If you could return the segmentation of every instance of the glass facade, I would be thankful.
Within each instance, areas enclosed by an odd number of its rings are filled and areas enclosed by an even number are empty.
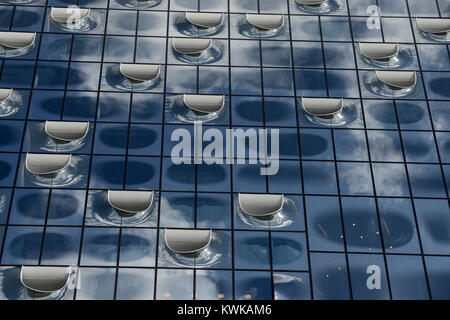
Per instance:
[[[0,299],[223,299],[289,299],[450,299],[450,219],[449,202],[450,170],[450,57],[448,33],[430,34],[419,29],[416,18],[449,18],[449,0],[327,0],[320,6],[302,5],[292,0],[0,0],[0,88],[14,90],[0,105]],[[194,120],[202,120],[203,130],[214,128],[225,135],[226,129],[279,129],[279,172],[274,175],[260,175],[260,164],[175,164],[171,156],[174,132],[181,127],[194,134]],[[29,290],[23,284],[23,266],[71,266],[69,273],[76,283],[51,294]],[[199,254],[178,254],[167,248],[166,230],[212,229],[209,248]],[[264,219],[247,215],[240,206],[239,194],[283,194],[281,212]],[[153,191],[151,204],[140,214],[127,214],[111,209],[109,190],[130,190]],[[179,109],[183,94],[224,96],[223,108],[211,118]],[[32,174],[28,154],[72,154],[69,162],[60,173]],[[48,136],[46,121],[88,122],[83,139],[64,143]],[[303,98],[343,98],[344,107],[336,117],[317,117],[306,112]],[[123,78],[120,63],[161,65],[156,80],[139,82]],[[88,17],[71,28],[52,19],[52,7],[72,6],[91,9]],[[381,82],[374,70],[415,72],[415,86],[398,90]],[[398,43],[399,52],[390,59],[370,59],[363,55],[359,43],[384,43]],[[224,13],[219,25],[211,28],[197,27],[186,19],[185,12]],[[201,54],[185,54],[175,49],[179,38],[212,39],[209,48]],[[282,24],[276,28],[260,28],[249,23],[247,14],[282,15]],[[15,49],[5,43],[6,32],[36,33],[33,45]]]

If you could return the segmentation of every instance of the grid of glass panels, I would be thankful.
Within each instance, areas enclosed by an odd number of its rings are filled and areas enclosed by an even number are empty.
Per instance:
[[[79,266],[79,284],[56,298],[74,299],[450,299],[450,223],[448,189],[450,185],[450,67],[448,42],[425,37],[418,29],[414,17],[450,17],[450,1],[444,0],[328,0],[330,11],[319,14],[302,10],[293,0],[175,0],[149,1],[105,0],[46,0],[0,1],[0,31],[37,32],[35,47],[24,55],[11,57],[0,51],[0,88],[15,88],[17,110],[0,118],[0,299],[24,299],[49,298],[29,293],[19,281],[21,265]],[[225,95],[225,109],[219,118],[203,123],[205,128],[280,128],[280,172],[273,176],[261,176],[255,165],[174,165],[170,159],[172,130],[183,127],[193,131],[193,125],[179,120],[171,107],[174,99],[185,93]],[[82,145],[71,151],[75,164],[70,176],[47,185],[29,177],[24,168],[26,152],[65,152],[40,140],[45,120],[89,121],[91,127]],[[179,60],[172,47],[173,37],[197,36],[181,23],[186,11],[225,13],[222,28],[210,36],[217,50],[208,62]],[[164,228],[212,228],[214,263],[178,260],[169,254],[164,242]],[[148,218],[136,225],[119,220],[111,224],[104,201],[108,189],[155,190],[155,199]],[[239,214],[237,193],[283,193],[289,222],[277,225],[256,225]],[[343,124],[312,123],[302,108],[301,97],[343,97],[351,106]],[[413,93],[397,96],[378,95],[369,84],[375,69],[415,70],[418,81]],[[122,88],[110,73],[121,63],[161,64],[160,82],[150,88]],[[69,31],[56,27],[49,16],[51,6],[90,7],[94,23],[87,30]],[[248,37],[239,29],[246,13],[283,14],[285,23],[282,31],[270,37]],[[397,42],[404,53],[398,65],[371,66],[360,54],[358,42]],[[381,29],[367,29],[368,7],[376,4],[381,10]],[[369,289],[366,282],[370,264],[380,267],[381,289]]]

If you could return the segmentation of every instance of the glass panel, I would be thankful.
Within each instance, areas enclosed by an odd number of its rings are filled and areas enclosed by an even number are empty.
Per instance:
[[[196,273],[196,300],[230,300],[233,298],[232,285],[232,271],[212,270],[197,270]]]
[[[76,300],[112,300],[114,297],[114,289],[115,281],[116,269],[112,268],[80,268],[79,279],[79,287],[76,291]]]
[[[448,35],[425,32],[419,28],[420,18],[449,18],[450,4],[445,0],[328,0],[320,6],[301,5],[293,0],[149,0],[51,0],[7,1],[0,8],[0,31],[29,32],[20,49],[4,43],[0,47],[0,277],[0,299],[20,300],[43,299],[143,299],[256,300],[357,299],[448,299],[448,265],[449,247],[448,191],[450,187],[450,139]],[[268,138],[268,146],[245,144],[245,160],[232,145],[234,164],[224,155],[216,161],[193,161],[193,155],[212,147],[212,140],[194,144],[195,121],[201,121],[204,133],[210,129],[225,138],[230,128],[261,132],[264,128],[271,137],[278,129],[279,141]],[[72,265],[81,269],[78,288],[45,297],[28,292],[20,283],[20,266],[25,265]],[[165,243],[165,228],[213,230],[210,244],[197,254],[174,254]],[[265,217],[252,217],[241,210],[238,193],[283,194],[281,211]],[[27,169],[27,153],[71,154],[70,164],[59,172],[47,175],[31,174]],[[45,131],[46,121],[89,122],[87,134],[75,142],[52,139]],[[223,96],[224,104],[220,111],[204,114],[186,107],[183,94]],[[141,202],[126,198],[140,207],[122,211],[108,203],[108,190],[154,191]],[[302,98],[343,99],[343,108],[335,114],[314,117],[304,107]],[[396,88],[378,80],[375,70],[414,71],[417,82],[412,88]],[[89,16],[73,25],[51,19],[52,6],[62,8],[72,5],[90,9]],[[399,43],[399,51],[388,59],[375,59],[364,56],[359,45],[363,43]],[[120,63],[135,64],[138,72],[151,65],[160,67],[156,79],[137,82],[121,75]],[[209,47],[199,53],[183,54],[173,48],[175,38],[212,39]],[[266,30],[246,21],[247,13],[283,17],[280,27]],[[215,14],[217,25],[203,28],[187,20],[186,11]],[[179,128],[192,137],[182,149]],[[250,151],[256,151],[257,161],[248,161]],[[380,273],[380,282],[371,276]]]
[[[350,294],[348,284],[347,268],[344,254],[330,253],[311,253],[310,257],[311,259],[313,294],[315,300],[342,300],[349,299]]]
[[[239,271],[235,271],[235,299],[240,300],[268,300],[272,299],[272,289],[270,273],[269,272]]]
[[[80,240],[81,238],[81,228],[51,227],[47,227],[45,232],[43,249],[41,263],[44,265],[77,265],[78,261]]]
[[[234,235],[235,248],[234,252],[235,256],[235,267],[241,269],[270,269],[270,253],[268,233],[264,232],[237,231]]]
[[[449,262],[449,257],[427,256],[425,259],[426,263],[429,282],[432,299],[437,300],[448,300],[450,296],[448,291],[448,287],[445,285],[450,279],[450,273],[448,268]]]
[[[153,300],[154,282],[154,269],[142,269],[120,268],[118,274],[116,299],[121,300]]]
[[[159,269],[157,274],[156,300],[193,300],[193,270],[179,270],[163,269]]]
[[[272,250],[272,262],[274,270],[308,270],[308,257],[307,252],[306,237],[304,233],[278,232],[271,232]]]
[[[349,254],[348,258],[349,260],[349,267],[352,289],[353,298],[360,300],[388,300],[390,299],[384,260],[383,255],[364,254]]]
[[[404,300],[411,299],[418,300],[429,299],[423,263],[421,256],[387,255],[386,258],[388,267],[389,277],[392,295],[392,299]]]
[[[41,244],[43,236],[43,227],[26,227],[10,226],[7,230],[2,257],[2,264],[13,264],[19,265],[23,264],[30,265],[34,265],[38,264],[39,257],[41,248]]]
[[[119,237],[119,228],[88,228],[84,231],[81,258],[81,263],[84,265],[109,266],[115,266],[117,262],[117,258]]]
[[[338,199],[334,197],[306,197],[306,210],[308,226],[308,233],[310,250],[319,250],[340,251],[344,251],[344,238],[341,223],[341,219]]]
[[[275,300],[311,300],[311,295],[310,280],[309,273],[291,272],[287,273],[283,272],[283,273],[278,272],[273,274],[274,289],[275,295]]]
[[[448,202],[445,200],[414,199],[419,227],[424,254],[439,254],[448,255],[450,251],[449,242],[450,244],[450,218],[448,214]]]

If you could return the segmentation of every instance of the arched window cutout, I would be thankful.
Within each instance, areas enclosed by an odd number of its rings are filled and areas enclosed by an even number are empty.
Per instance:
[[[90,9],[88,8],[66,7],[65,8],[61,7],[52,7],[50,15],[52,19],[56,22],[64,24],[78,23],[89,17],[90,13]]]
[[[206,50],[211,46],[212,40],[213,39],[208,39],[186,38],[173,38],[173,46],[174,50],[182,54],[197,54],[201,53]]]
[[[120,70],[121,74],[131,80],[142,82],[146,81],[150,81],[154,80],[159,77],[160,73],[160,65],[148,64],[130,64],[120,63]]]
[[[11,97],[13,91],[12,87],[11,89],[0,88],[0,103],[2,103],[6,101]]]
[[[33,174],[44,175],[57,173],[61,171],[66,168],[69,164],[71,159],[71,154],[37,154],[27,153],[26,158],[25,164],[28,171]]]
[[[256,27],[260,29],[267,30],[272,30],[281,28],[284,24],[284,16],[282,15],[275,15],[255,14],[246,14],[246,18],[247,22]]]
[[[417,81],[416,73],[413,71],[378,71],[377,69],[376,74],[377,78],[382,82],[390,86],[395,88],[402,89],[410,88],[415,86]]]
[[[223,13],[211,13],[191,12],[186,12],[186,20],[192,24],[198,27],[203,28],[214,28],[220,26],[223,22]]]
[[[43,293],[50,293],[58,291],[66,287],[69,281],[70,275],[70,267],[58,267],[36,266],[22,266],[20,276],[20,280],[23,285],[27,288],[33,291]]]
[[[435,34],[442,34],[446,33],[450,31],[450,19],[448,18],[433,19],[427,18],[416,18],[417,24],[420,29],[425,32]]]
[[[212,95],[196,95],[184,94],[183,99],[184,104],[189,108],[195,111],[203,113],[212,113],[220,111],[223,108],[225,100],[224,96]]]
[[[143,212],[147,210],[152,205],[154,197],[154,191],[139,191],[117,190],[108,190],[108,203],[115,209],[123,212],[135,214]]]
[[[211,230],[202,230],[192,229],[188,230],[172,229],[165,229],[165,241],[168,248],[174,252],[183,254],[199,252],[200,251],[208,246],[211,240],[212,232]]]
[[[314,6],[318,6],[325,2],[325,0],[295,0],[296,3],[303,5]]]
[[[33,45],[35,41],[36,35],[36,33],[24,32],[11,32],[7,31],[9,32],[0,32],[0,45],[10,49],[24,49],[29,47]]]
[[[306,98],[302,97],[302,103],[303,109],[308,113],[314,116],[328,116],[333,115],[341,111],[343,107],[344,103],[343,99],[323,98]]]
[[[85,138],[88,132],[89,128],[89,122],[79,122],[57,121],[46,121],[45,126],[45,132],[51,137],[57,140],[68,142],[76,141]]]
[[[273,215],[281,211],[283,204],[283,200],[284,196],[281,194],[247,194],[239,193],[238,197],[239,201],[239,205],[243,212],[249,215],[259,217],[268,216]]]
[[[370,59],[381,60],[388,59],[398,54],[399,50],[398,44],[394,43],[359,43],[359,47],[362,54],[366,57]]]

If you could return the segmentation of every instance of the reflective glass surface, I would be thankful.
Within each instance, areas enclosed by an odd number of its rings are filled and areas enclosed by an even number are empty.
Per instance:
[[[91,10],[88,18],[71,26],[52,20],[51,7],[70,5],[63,1],[38,0],[20,1],[0,0],[0,32],[36,32],[34,44],[17,50],[0,44],[0,88],[13,89],[12,95],[0,103],[0,299],[156,300],[171,299],[225,300],[392,299],[450,299],[450,220],[449,199],[450,177],[450,34],[429,34],[419,29],[416,18],[442,18],[450,16],[449,0],[326,0],[322,6],[301,6],[293,0],[76,0],[69,3]],[[260,166],[249,163],[175,164],[170,155],[176,143],[172,138],[177,129],[185,129],[194,137],[194,120],[202,121],[203,129],[215,129],[225,136],[226,129],[279,129],[279,171],[274,175],[260,175]],[[77,286],[69,286],[58,294],[38,295],[26,289],[19,280],[22,265],[77,267]],[[212,229],[211,243],[199,253],[176,253],[167,246],[166,229]],[[239,193],[283,194],[283,208],[273,216],[252,217],[240,207]],[[27,170],[27,153],[72,154],[69,165],[56,175],[34,175]],[[113,207],[107,192],[111,190],[155,191],[149,207],[137,213]],[[45,133],[46,121],[88,122],[86,135],[79,141],[61,141]],[[182,94],[224,95],[223,109],[211,116],[186,108]],[[302,98],[343,98],[343,109],[334,116],[317,117],[305,111]],[[378,79],[374,70],[415,71],[416,86],[405,89],[394,88]],[[122,75],[120,63],[161,65],[157,80],[139,82]],[[360,50],[360,42],[397,42],[400,51],[389,59],[369,59]],[[211,38],[211,45],[204,53],[189,55],[175,50],[175,38]],[[222,24],[213,28],[198,27],[186,20],[185,11],[223,13]],[[283,25],[273,31],[248,24],[246,13],[282,15]]]

